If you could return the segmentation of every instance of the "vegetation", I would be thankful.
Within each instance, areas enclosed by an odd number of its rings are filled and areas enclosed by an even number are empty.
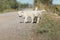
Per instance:
[[[20,8],[24,8],[28,6],[28,3],[26,4],[19,3],[15,0],[0,0],[0,12],[5,12],[7,9],[7,11],[11,11],[16,10]]]
[[[60,15],[60,5],[53,5],[55,6],[57,11],[59,12],[58,15]]]
[[[16,9],[17,7],[16,2],[17,4],[16,0],[0,0],[0,12],[1,12],[7,9]]]
[[[38,6],[39,9],[46,9],[48,11],[54,12],[58,14],[59,16],[60,14],[60,5],[53,5],[52,2],[54,0],[35,0],[35,4],[34,2],[35,6]]]
[[[25,3],[21,4],[23,3],[18,3],[18,10],[25,8],[28,8],[29,4],[27,3]]]
[[[60,5],[56,5],[54,6],[58,9],[56,10],[60,12]]]
[[[37,34],[41,34],[37,36],[40,36],[41,39],[39,40],[60,40],[60,20],[59,22],[60,18],[60,17],[53,14],[49,14],[46,13],[42,14],[41,19],[39,25],[36,30]]]
[[[42,7],[42,9],[46,9],[47,11],[48,12],[44,12],[41,17],[40,22],[38,25],[38,27],[37,27],[35,32],[37,33],[38,39],[39,40],[60,40],[60,20],[59,22],[60,18],[60,17],[55,15],[54,13],[58,14],[59,16],[60,14],[60,5],[52,5],[52,0],[35,0],[36,4],[35,2],[36,6],[37,6],[41,9]]]

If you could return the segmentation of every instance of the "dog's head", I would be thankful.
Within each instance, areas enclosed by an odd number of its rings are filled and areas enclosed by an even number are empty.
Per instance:
[[[18,13],[19,17],[22,17],[23,15],[23,11],[19,11]]]

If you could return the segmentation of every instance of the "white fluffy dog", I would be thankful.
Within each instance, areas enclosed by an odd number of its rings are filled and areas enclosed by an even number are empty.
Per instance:
[[[21,17],[22,17],[23,13],[23,11],[18,11],[18,16]]]
[[[46,11],[44,10],[40,10],[42,11],[37,10],[39,11],[33,10],[35,11],[18,11],[18,15],[24,17],[25,19],[24,18],[24,23],[27,22],[27,18],[30,17],[31,17],[32,21],[30,22],[33,23],[35,17],[37,17],[37,23],[39,23],[40,16],[43,11]]]

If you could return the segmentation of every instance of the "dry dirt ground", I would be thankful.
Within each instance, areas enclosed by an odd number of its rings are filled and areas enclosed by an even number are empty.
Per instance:
[[[34,40],[34,30],[37,24],[35,23],[19,23],[24,20],[23,19],[18,17],[17,12],[10,12],[6,13],[0,14],[0,40]]]

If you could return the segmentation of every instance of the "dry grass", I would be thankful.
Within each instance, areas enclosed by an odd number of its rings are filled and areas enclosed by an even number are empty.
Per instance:
[[[60,17],[55,14],[48,14],[46,13],[42,15],[41,18],[39,25],[36,30],[37,34],[38,32],[39,40],[60,40]]]

